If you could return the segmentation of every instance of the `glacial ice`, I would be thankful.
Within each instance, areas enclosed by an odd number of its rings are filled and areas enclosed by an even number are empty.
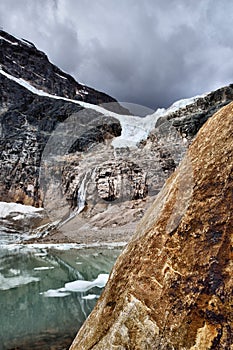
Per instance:
[[[114,148],[137,147],[138,143],[146,138],[155,126],[156,122],[159,117],[162,117],[174,112],[177,110],[195,102],[198,98],[206,96],[208,93],[199,96],[195,96],[191,98],[183,99],[175,102],[167,109],[159,108],[153,113],[144,117],[135,116],[129,115],[121,115],[110,111],[100,106],[95,105],[81,101],[74,100],[59,96],[52,95],[41,90],[35,88],[28,82],[21,78],[17,78],[9,74],[2,70],[0,65],[0,73],[24,87],[33,93],[39,95],[71,102],[79,105],[85,108],[94,110],[108,116],[114,117],[120,121],[122,128],[122,135],[113,139],[112,144]]]

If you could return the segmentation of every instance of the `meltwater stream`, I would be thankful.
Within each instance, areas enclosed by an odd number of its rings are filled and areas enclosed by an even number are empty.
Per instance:
[[[1,307],[0,318],[0,350],[7,350],[14,349],[21,350],[38,349],[42,350],[53,349],[68,349],[75,335],[93,308],[100,294],[114,263],[122,248],[117,248],[113,246],[97,247],[82,247],[78,249],[71,248],[67,245],[44,246],[7,244],[0,244],[0,303]]]

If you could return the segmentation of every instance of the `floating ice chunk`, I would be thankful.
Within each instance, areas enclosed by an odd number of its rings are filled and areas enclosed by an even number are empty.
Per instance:
[[[65,286],[66,290],[74,292],[83,292],[87,291],[93,287],[94,287],[93,283],[88,281],[81,280],[77,280],[77,281],[70,282],[65,284]]]
[[[34,269],[35,271],[39,271],[42,270],[40,271],[47,270],[54,269],[54,266],[43,266],[39,267],[35,267]]]
[[[29,276],[22,276],[6,277],[1,274],[0,275],[0,290],[8,290],[19,286],[28,284],[32,282],[37,282],[41,279],[35,277]]]
[[[46,252],[38,252],[40,253],[35,253],[34,255],[39,257],[43,257],[48,255],[48,253]]]
[[[65,284],[65,287],[57,289],[50,289],[44,292],[42,292],[39,294],[45,297],[62,297],[72,294],[69,292],[85,292],[94,287],[102,288],[106,285],[109,275],[107,274],[99,274],[97,278],[93,281],[89,281],[79,280],[71,282]],[[86,296],[81,297],[84,299],[94,299],[100,297],[97,295],[93,294],[89,294]]]
[[[64,291],[64,288],[60,288],[62,289],[51,289],[44,292],[41,292],[40,295],[43,295],[45,297],[64,297],[69,295],[72,294],[66,291]]]
[[[89,294],[87,295],[82,297],[82,299],[87,300],[91,300],[100,298],[99,297],[99,295],[93,294]]]
[[[4,248],[9,250],[10,251],[15,251],[22,250],[26,252],[26,251],[30,251],[38,249],[52,249],[60,251],[61,250],[63,251],[73,249],[82,250],[88,248],[104,248],[109,249],[122,248],[127,245],[127,242],[111,242],[113,243],[105,242],[99,242],[87,244],[71,243],[63,243],[59,244],[51,243],[50,244],[46,243],[45,244],[41,243],[26,244],[21,242],[22,243],[16,243],[6,244],[8,243],[1,244],[1,248]]]
[[[95,287],[102,288],[105,286],[108,280],[109,275],[107,274],[99,274],[97,278],[93,281],[78,280],[76,281],[70,282],[65,284],[65,288],[67,291],[78,292],[85,292]]]

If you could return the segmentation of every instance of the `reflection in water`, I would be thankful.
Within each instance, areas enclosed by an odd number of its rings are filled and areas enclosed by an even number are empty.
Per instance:
[[[84,248],[80,250],[73,249],[64,251],[52,249],[34,249],[20,246],[15,248],[0,248],[0,303],[1,307],[0,320],[0,349],[6,350],[13,349],[23,350],[32,349],[64,349],[68,348],[77,331],[93,308],[101,291],[101,284],[93,283],[93,287],[85,291],[65,290],[64,286],[70,282],[84,280],[90,285],[99,276],[106,276],[110,270],[120,252],[120,249],[94,248]],[[54,294],[45,293],[54,289]]]

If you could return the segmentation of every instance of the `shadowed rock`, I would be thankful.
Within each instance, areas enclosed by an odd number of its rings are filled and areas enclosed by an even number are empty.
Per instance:
[[[140,223],[133,238],[116,262],[107,285],[94,310],[82,327],[72,345],[70,350],[153,349],[174,349],[209,350],[232,349],[232,269],[233,195],[233,103],[230,103],[209,119],[199,132],[181,164],[168,180],[153,204]]]

